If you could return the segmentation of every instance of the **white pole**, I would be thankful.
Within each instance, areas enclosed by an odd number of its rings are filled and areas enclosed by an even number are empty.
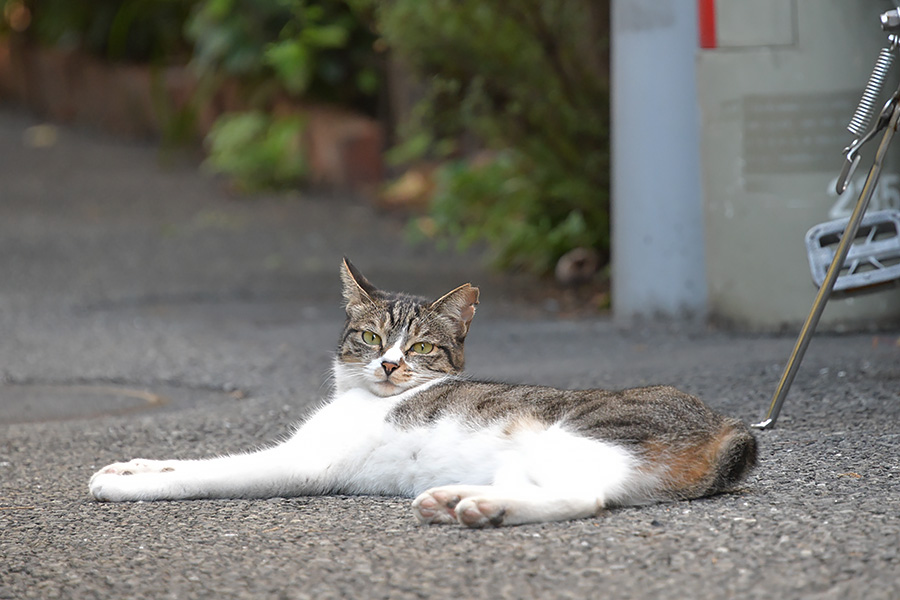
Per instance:
[[[703,211],[700,178],[699,114],[695,75],[695,55],[698,48],[697,0],[612,0],[611,108],[612,112],[612,260],[613,308],[615,317],[704,315],[707,295],[705,272]]]

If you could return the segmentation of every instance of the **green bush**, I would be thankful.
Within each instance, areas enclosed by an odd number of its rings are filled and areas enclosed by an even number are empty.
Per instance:
[[[14,32],[29,40],[49,46],[79,49],[108,59],[170,64],[192,64],[201,81],[196,94],[187,107],[172,109],[158,80],[153,93],[165,122],[164,141],[168,144],[185,143],[196,135],[196,114],[212,101],[227,80],[229,108],[246,110],[243,114],[226,114],[212,127],[207,140],[210,156],[205,166],[234,177],[239,188],[252,190],[269,187],[297,186],[308,170],[300,141],[305,123],[303,117],[286,115],[299,100],[338,104],[374,115],[381,85],[381,62],[373,47],[376,37],[343,0],[94,0],[87,2],[68,0],[0,0],[0,34]]]
[[[569,190],[555,190],[557,172],[547,172],[541,166],[525,163],[529,159],[520,152],[508,151],[499,154],[494,160],[475,166],[462,162],[453,162],[438,172],[438,191],[427,224],[458,241],[462,248],[484,240],[491,242],[495,264],[504,268],[523,269],[538,273],[548,273],[561,255],[575,247],[602,248],[606,242],[606,215],[599,205],[593,212],[574,209],[566,201],[546,202],[551,194],[558,193],[567,196],[590,196],[590,190],[575,190],[576,181]]]
[[[474,167],[463,162],[443,168],[433,215],[439,234],[457,236],[464,244],[483,239],[492,247],[498,265],[522,267],[546,273],[563,253],[574,247],[589,245],[606,255],[609,241],[608,212],[609,165],[608,92],[604,58],[609,43],[605,28],[606,3],[593,0],[430,0],[390,0],[374,4],[380,30],[388,45],[408,61],[427,84],[426,96],[418,107],[406,135],[407,142],[394,153],[406,159],[427,149],[440,156],[459,152],[457,141],[474,135],[485,147],[502,152],[494,165]]]
[[[207,143],[210,154],[206,166],[233,177],[240,189],[253,190],[271,187],[295,187],[307,173],[307,165],[300,142],[305,122],[300,117],[266,116],[278,100],[301,99],[336,103],[372,113],[380,86],[380,77],[372,46],[374,36],[352,13],[346,3],[338,0],[203,0],[188,23],[187,32],[194,45],[193,65],[201,77],[201,96],[210,97],[224,79],[239,82],[243,102],[248,108],[246,113],[222,116],[208,134]]]
[[[106,59],[162,63],[185,62],[190,54],[190,45],[186,42],[182,33],[183,25],[197,0],[93,0],[86,2],[67,0],[0,0],[0,14],[7,16],[0,30],[5,28],[15,30],[30,40],[46,45],[80,49]],[[20,18],[17,24],[10,23],[10,15],[28,14],[27,20]]]
[[[372,46],[374,35],[358,20],[345,2],[338,0],[203,0],[188,22],[186,31],[194,46],[193,64],[202,77],[215,80],[228,76],[243,82],[247,101],[255,108],[266,108],[277,95],[337,103],[373,114],[380,84],[378,65]]]
[[[241,191],[250,192],[273,187],[296,187],[302,182],[308,171],[303,149],[302,139],[305,123],[301,116],[273,116],[260,111],[224,114],[216,122],[208,137],[208,155],[206,166],[214,171],[228,173]]]

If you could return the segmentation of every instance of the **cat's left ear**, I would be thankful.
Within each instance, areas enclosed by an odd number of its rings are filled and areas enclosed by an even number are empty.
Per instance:
[[[457,335],[461,338],[466,338],[471,322],[474,317],[479,295],[479,289],[467,283],[453,290],[431,304],[430,308],[448,317],[458,325]]]
[[[378,291],[376,287],[370,283],[346,257],[344,257],[341,272],[341,276],[343,287],[342,293],[345,301],[345,305],[348,309],[354,306],[373,302],[375,293]]]

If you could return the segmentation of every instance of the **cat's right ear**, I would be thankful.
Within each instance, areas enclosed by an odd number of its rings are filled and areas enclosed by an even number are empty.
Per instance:
[[[343,287],[343,294],[345,305],[349,312],[351,307],[368,304],[374,302],[374,295],[377,290],[352,264],[346,257],[344,257],[341,272],[341,276]]]

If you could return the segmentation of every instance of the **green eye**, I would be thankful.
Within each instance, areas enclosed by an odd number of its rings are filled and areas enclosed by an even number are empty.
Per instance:
[[[362,334],[362,339],[366,344],[376,346],[381,344],[381,337],[377,334],[371,331],[364,331]]]
[[[420,354],[427,354],[433,351],[434,347],[433,343],[425,342],[417,342],[412,345],[411,350],[412,352]]]

